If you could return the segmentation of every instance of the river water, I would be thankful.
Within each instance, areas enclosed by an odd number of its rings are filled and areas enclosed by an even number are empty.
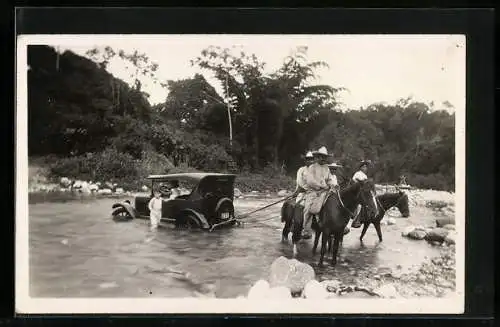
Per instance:
[[[91,199],[62,202],[50,202],[29,204],[29,226],[30,296],[35,297],[188,297],[212,294],[219,298],[228,298],[246,294],[252,283],[262,278],[267,279],[271,263],[280,256],[292,257],[292,245],[281,243],[280,205],[274,206],[251,216],[251,220],[268,219],[259,223],[248,223],[241,227],[216,230],[211,233],[177,230],[167,226],[151,233],[147,220],[136,220],[125,222],[115,222],[110,218],[111,208],[116,199]],[[362,245],[358,238],[361,230],[354,230],[345,236],[341,254],[342,259],[336,268],[329,267],[329,259],[322,269],[314,268],[319,279],[337,278],[346,283],[361,278],[370,278],[388,271],[408,271],[414,269],[426,258],[437,254],[438,250],[424,242],[414,241],[401,237],[401,230],[416,218],[401,219],[393,226],[383,226],[384,241],[379,244],[374,228],[370,227]],[[262,206],[275,200],[270,198],[258,199],[235,200],[236,213],[240,214]],[[311,239],[300,245],[297,259],[315,265],[319,257],[311,255]]]

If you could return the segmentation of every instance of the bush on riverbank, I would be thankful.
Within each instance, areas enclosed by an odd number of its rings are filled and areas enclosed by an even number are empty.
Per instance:
[[[74,157],[60,158],[53,156],[30,158],[29,163],[29,181],[30,187],[41,184],[58,183],[61,177],[66,177],[72,180],[95,181],[116,183],[127,191],[138,191],[146,182],[144,178],[151,174],[166,174],[199,171],[194,168],[182,163],[175,167],[167,157],[152,151],[144,151],[141,159],[135,159],[128,154],[120,152],[111,147],[99,153],[91,153]],[[267,169],[260,174],[251,173],[246,171],[237,174],[235,186],[244,192],[255,191],[265,191],[276,192],[283,189],[291,190],[296,186],[293,178],[282,174],[274,169]]]

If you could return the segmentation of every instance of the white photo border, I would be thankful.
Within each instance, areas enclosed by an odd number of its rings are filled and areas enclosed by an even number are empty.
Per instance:
[[[280,35],[200,35],[101,35],[83,34],[79,35],[21,35],[17,37],[16,75],[17,79],[16,96],[16,186],[15,255],[15,306],[17,314],[76,314],[80,313],[109,314],[188,314],[244,314],[251,313],[274,314],[457,314],[464,313],[465,265],[465,179],[466,173],[465,160],[466,156],[465,137],[466,113],[465,109],[455,111],[455,207],[457,239],[456,244],[456,295],[446,298],[392,299],[332,299],[319,301],[303,299],[277,300],[221,299],[175,298],[144,299],[140,298],[32,298],[29,293],[29,244],[28,171],[27,68],[27,46],[34,44],[51,44],[56,42],[68,44],[89,45],[103,44],[110,38],[141,42],[153,41],[163,37],[185,39],[200,37],[207,38],[242,37],[284,37]],[[343,37],[378,37],[378,35],[335,34],[329,35],[290,35],[285,37],[306,39],[336,36]],[[414,34],[402,35],[396,37],[455,37],[464,45],[465,54],[466,39],[465,35],[418,35]],[[465,108],[465,82],[463,88],[464,99],[463,108]],[[465,75],[466,65],[464,53],[463,69]],[[392,37],[385,33],[382,37]]]

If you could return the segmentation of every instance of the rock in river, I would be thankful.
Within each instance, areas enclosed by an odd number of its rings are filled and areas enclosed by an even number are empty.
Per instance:
[[[454,225],[455,223],[455,219],[453,218],[440,218],[436,219],[436,227],[444,227],[445,225],[452,224]]]
[[[248,294],[248,298],[251,299],[260,299],[265,298],[269,295],[270,289],[269,283],[267,281],[263,280],[258,280],[252,287],[249,291]]]
[[[396,220],[394,218],[390,217],[389,216],[386,220],[387,225],[394,225],[396,224]]]
[[[444,240],[444,243],[448,245],[455,244],[456,234],[455,232],[452,232],[448,233]]]
[[[405,228],[402,232],[402,236],[406,237],[412,232],[415,230],[415,226],[409,226]]]
[[[425,238],[426,236],[426,232],[422,230],[416,229],[412,231],[407,235],[408,238],[416,240],[421,240]]]
[[[324,286],[322,284],[315,280],[310,280],[305,286],[303,291],[302,293],[305,298],[310,299],[325,299],[329,296],[328,292]]]
[[[290,260],[282,256],[275,260],[271,266],[271,270],[269,280],[271,287],[284,286],[291,290],[292,293],[301,292],[307,283],[315,278],[315,273],[313,268],[309,265],[301,262],[295,259]]]
[[[399,294],[396,289],[392,284],[385,284],[383,285],[375,290],[374,289],[374,293],[384,298],[398,298],[399,296]]]
[[[437,242],[441,243],[444,242],[445,239],[449,232],[449,230],[444,228],[434,228],[425,236],[425,240],[429,241],[430,242]]]

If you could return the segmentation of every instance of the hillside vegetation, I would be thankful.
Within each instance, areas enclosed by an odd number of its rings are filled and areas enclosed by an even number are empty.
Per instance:
[[[338,93],[343,89],[313,83],[317,69],[328,64],[307,61],[307,48],[298,48],[295,53],[283,60],[283,65],[271,74],[263,74],[264,64],[255,55],[214,47],[203,50],[198,58],[191,58],[193,65],[211,71],[225,88],[223,99],[200,73],[188,79],[160,82],[169,91],[163,104],[152,106],[141,86],[141,76],[154,77],[158,66],[140,53],[129,54],[111,49],[89,49],[88,59],[71,52],[59,53],[49,46],[29,45],[28,50],[28,83],[29,155],[32,160],[46,168],[50,177],[65,177],[82,179],[119,181],[123,186],[131,189],[139,187],[147,174],[187,171],[233,171],[238,173],[243,187],[275,189],[293,185],[295,171],[301,164],[301,156],[309,149],[324,145],[345,168],[339,174],[341,179],[351,176],[359,159],[371,159],[374,163],[372,174],[378,183],[393,182],[404,173],[409,183],[417,187],[450,190],[454,190],[454,137],[455,115],[426,104],[404,99],[393,105],[375,104],[361,110],[338,111]],[[115,77],[105,69],[112,58],[120,58],[132,64],[135,82],[132,86]],[[230,101],[233,142],[229,144],[228,114],[225,102]]]

